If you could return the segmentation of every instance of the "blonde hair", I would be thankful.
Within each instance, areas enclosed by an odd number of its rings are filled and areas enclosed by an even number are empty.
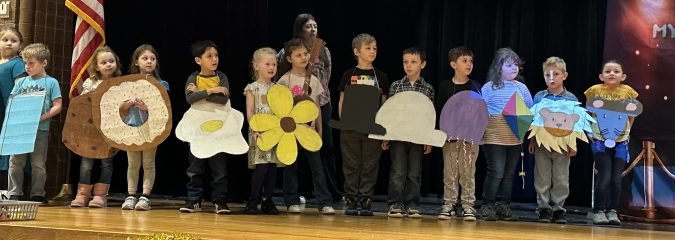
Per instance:
[[[49,60],[50,56],[50,52],[46,45],[41,43],[34,43],[25,47],[24,49],[21,53],[22,58],[27,59],[33,58],[33,57],[40,61]]]
[[[270,55],[274,56],[276,61],[276,57],[277,53],[274,49],[268,47],[264,47],[256,50],[253,54],[251,63],[252,79],[253,81],[257,81],[257,80],[259,76],[258,72],[255,69],[255,64],[259,63],[264,55]]]
[[[542,70],[545,71],[546,71],[546,67],[548,67],[550,66],[558,69],[563,72],[566,72],[566,64],[564,60],[558,57],[554,56],[547,58],[546,60],[542,65]]]
[[[352,49],[358,49],[364,44],[369,44],[377,41],[376,40],[372,35],[366,33],[362,33],[353,38],[352,43]]]
[[[113,73],[113,77],[121,76],[121,64],[117,55],[110,47],[106,46],[99,48],[93,53],[93,58],[87,69],[87,70],[89,74],[89,78],[93,80],[98,80],[102,77],[100,73],[96,68],[98,60],[98,56],[102,53],[108,52],[110,53],[114,56],[116,63],[116,69]]]

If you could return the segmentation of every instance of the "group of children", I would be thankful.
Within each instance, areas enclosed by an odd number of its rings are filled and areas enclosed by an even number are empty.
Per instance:
[[[485,220],[517,220],[510,207],[512,180],[517,161],[522,155],[521,142],[509,128],[501,111],[514,93],[520,95],[528,107],[544,99],[577,101],[576,97],[562,86],[567,74],[566,63],[558,57],[548,58],[542,66],[548,88],[537,93],[533,99],[527,86],[518,80],[523,61],[508,47],[497,50],[483,86],[468,77],[473,69],[473,52],[465,47],[452,48],[448,53],[449,63],[454,72],[452,78],[441,82],[436,90],[420,75],[427,63],[425,53],[416,48],[403,50],[403,68],[406,75],[390,84],[388,76],[373,66],[377,53],[377,41],[370,34],[360,34],[352,40],[353,53],[358,65],[345,71],[339,85],[338,115],[342,116],[345,86],[366,82],[379,89],[382,97],[377,99],[379,105],[388,98],[405,91],[417,91],[428,97],[440,111],[448,99],[459,92],[470,90],[481,94],[489,113],[488,124],[483,139],[483,149],[487,162],[487,172],[482,195],[483,203],[479,212],[475,208],[475,165],[480,145],[462,140],[447,141],[442,148],[444,167],[444,203],[438,215],[439,219],[460,219],[474,222],[478,216]],[[368,138],[368,134],[341,129],[340,139],[343,164],[346,215],[372,216],[373,195],[382,150],[390,150],[391,164],[387,205],[389,217],[421,217],[419,209],[422,157],[432,151],[430,146],[401,141],[382,141]],[[61,96],[57,81],[44,72],[50,53],[43,44],[31,44],[21,51],[22,60],[17,55],[21,37],[15,29],[3,29],[0,33],[2,48],[2,61],[0,65],[4,98],[7,81],[17,81],[10,95],[20,93],[34,85],[47,91],[35,151],[31,154],[32,174],[31,200],[44,202],[45,163],[50,117],[58,114],[61,108]],[[246,100],[246,118],[250,121],[254,114],[272,113],[267,98],[267,91],[276,84],[288,87],[296,98],[305,95],[319,106],[326,101],[321,96],[329,91],[310,68],[316,60],[312,58],[307,40],[293,39],[286,43],[281,55],[271,48],[260,48],[252,54],[253,81],[243,89]],[[275,148],[264,152],[256,146],[256,140],[262,133],[249,130],[248,167],[252,169],[250,194],[244,214],[279,214],[272,197],[275,184],[277,167],[285,167],[283,189],[285,206],[289,213],[301,213],[296,164],[285,166],[277,159]],[[569,193],[569,162],[576,153],[570,149],[561,154],[537,146],[534,138],[527,149],[535,156],[535,184],[540,222],[566,223],[564,203]],[[620,190],[620,173],[627,158],[614,152],[625,152],[628,135],[617,141],[617,149],[603,148],[598,142],[603,136],[594,133],[591,145],[598,172],[593,221],[597,224],[620,224],[616,212]],[[201,41],[192,45],[192,56],[200,69],[189,76],[184,89],[186,100],[191,104],[202,100],[227,106],[231,92],[227,76],[217,69],[219,61],[217,45],[210,41]],[[230,213],[226,202],[227,186],[227,165],[225,152],[202,160],[189,153],[189,166],[186,172],[188,177],[186,205],[180,208],[181,212],[200,212],[204,188],[205,172],[210,167],[212,192],[211,197],[216,213]],[[154,163],[156,148],[138,152],[128,152],[128,195],[121,209],[150,210],[149,196],[152,189],[155,174]],[[105,207],[112,169],[112,159],[101,159],[101,175],[98,181],[91,181],[92,159],[82,157],[79,184],[73,207]],[[620,83],[626,78],[621,65],[614,60],[604,64],[599,78],[603,83],[591,87],[585,93],[586,97],[603,96],[618,99],[635,99],[638,95],[631,87]],[[89,69],[90,76],[83,84],[82,95],[92,91],[103,81],[121,75],[119,59],[109,47],[97,49]],[[320,214],[336,214],[319,153],[302,150],[308,160]],[[149,74],[160,80],[157,52],[148,44],[136,48],[128,73]],[[9,189],[12,199],[22,197],[23,168],[28,154],[11,156],[9,170]],[[121,108],[126,115],[125,123],[138,127],[147,117],[147,108],[142,99],[134,98],[125,102]],[[307,126],[321,135],[327,127],[320,115]],[[137,196],[138,173],[141,163],[144,167],[142,194]],[[282,74],[277,72],[278,61],[287,61],[291,68]],[[167,91],[169,84],[160,79]]]

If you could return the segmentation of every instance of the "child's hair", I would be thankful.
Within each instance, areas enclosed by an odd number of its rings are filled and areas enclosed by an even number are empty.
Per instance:
[[[8,31],[13,33],[14,34],[18,37],[20,44],[23,41],[22,34],[17,30],[15,28],[6,26],[7,27],[4,27],[0,28],[0,36],[4,35]]]
[[[613,63],[619,65],[623,73],[625,74],[624,68],[622,63],[619,61],[615,59],[611,59],[602,64],[602,65],[600,69],[601,74],[602,73],[604,69],[604,67],[608,64]]]
[[[154,47],[152,45],[148,44],[142,44],[134,51],[130,63],[128,72],[131,74],[141,73],[140,68],[137,64],[138,58],[146,51],[148,51],[155,55],[156,61],[155,69],[152,74],[155,79],[160,80],[160,66],[158,58],[158,53]]]
[[[474,56],[473,52],[469,49],[463,46],[458,46],[460,47],[456,47],[449,50],[448,55],[449,62],[454,62],[458,59],[463,56],[468,56],[473,58]]]
[[[503,87],[503,80],[501,75],[502,65],[508,62],[512,62],[516,64],[521,68],[523,62],[520,58],[514,51],[509,48],[501,48],[496,51],[494,58],[490,67],[489,68],[487,78],[487,82],[492,82],[492,89],[499,89]]]
[[[218,48],[216,44],[212,41],[208,40],[202,40],[204,41],[199,41],[191,45],[191,52],[193,56],[199,58],[205,53],[208,48],[213,48],[217,50],[218,50]]]
[[[46,45],[45,45],[41,43],[34,43],[25,47],[21,53],[22,58],[26,59],[35,58],[39,61],[49,60],[50,56],[50,52]]]
[[[418,55],[423,63],[424,62],[426,61],[426,53],[418,48],[416,47],[411,47],[406,49],[405,49],[402,54],[405,55],[405,54]]]
[[[293,26],[293,38],[302,38],[303,36],[304,26],[309,20],[313,20],[316,21],[316,19],[311,14],[307,13],[300,13],[295,19]]]
[[[273,49],[268,47],[264,47],[256,50],[253,54],[251,63],[251,67],[252,77],[253,81],[257,81],[257,80],[259,76],[258,72],[256,71],[254,65],[260,61],[264,55],[271,55],[275,57],[276,60],[276,58],[277,52]]]
[[[281,61],[277,63],[278,65],[278,70],[276,75],[275,78],[277,80],[292,68],[292,64],[287,60],[287,57],[291,56],[293,51],[300,48],[304,48],[308,50],[307,46],[304,43],[301,38],[294,38],[284,43],[284,54],[282,57]],[[309,63],[306,68],[308,69],[309,67]]]
[[[550,66],[558,69],[563,72],[566,72],[566,64],[564,60],[558,57],[554,56],[547,58],[546,60],[542,65],[542,70],[545,71],[546,71],[546,67],[548,67]]]
[[[372,35],[366,33],[362,33],[353,38],[352,43],[352,49],[358,49],[364,44],[369,44],[377,41],[376,40]]]
[[[99,71],[96,70],[97,65],[98,61],[98,56],[102,53],[108,52],[112,54],[114,56],[116,63],[116,68],[117,68],[113,73],[113,77],[121,76],[121,63],[120,63],[118,55],[109,47],[107,46],[103,46],[105,47],[98,48],[93,54],[93,60],[90,65],[89,65],[87,70],[89,74],[89,78],[93,80],[98,80],[102,77]]]

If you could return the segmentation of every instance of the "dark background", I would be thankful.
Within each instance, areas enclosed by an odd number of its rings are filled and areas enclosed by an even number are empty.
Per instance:
[[[426,50],[428,61],[422,76],[434,86],[453,75],[446,56],[450,48],[463,45],[474,51],[474,71],[469,77],[483,83],[495,50],[502,47],[511,47],[525,62],[523,76],[532,94],[546,88],[542,76],[541,63],[550,56],[558,56],[566,60],[569,76],[564,85],[583,102],[583,91],[593,84],[600,83],[598,76],[602,62],[606,8],[606,1],[549,1],[525,0],[486,1],[482,0],[448,1],[402,0],[398,1],[313,0],[273,1],[256,0],[240,1],[193,1],[176,3],[162,0],[105,0],[105,11],[107,43],[120,57],[125,73],[134,48],[144,43],[152,44],[158,50],[162,77],[170,83],[174,127],[188,107],[182,91],[187,75],[199,69],[190,54],[190,44],[199,40],[210,39],[219,45],[220,62],[219,69],[229,76],[232,95],[232,106],[241,111],[245,110],[243,87],[251,82],[249,64],[253,52],[258,48],[266,46],[278,49],[291,37],[293,20],[297,14],[307,12],[315,15],[319,28],[319,36],[325,40],[332,54],[333,68],[330,85],[335,115],[337,110],[337,84],[343,71],[356,64],[352,55],[351,39],[363,31],[376,37],[379,51],[374,65],[388,74],[392,81],[403,77],[401,54],[406,47],[417,46]],[[162,195],[185,196],[188,144],[179,141],[173,134],[159,146],[157,158],[157,174],[154,193]],[[592,161],[587,144],[579,144],[579,155],[573,158],[570,168],[570,194],[567,204],[590,207]],[[245,155],[229,157],[229,185],[232,201],[242,201],[248,192],[251,172],[247,170]],[[442,157],[438,148],[424,160],[422,193],[442,197]],[[525,190],[521,190],[520,178],[514,178],[514,201],[535,202],[532,177],[533,159],[526,155],[525,165],[528,170]],[[126,155],[122,152],[116,158],[111,192],[126,192]],[[386,195],[389,164],[387,151],[382,158],[376,194]],[[485,161],[481,153],[477,163],[476,180],[476,196],[480,199],[485,171]],[[76,183],[79,161],[73,161],[70,181]],[[339,175],[341,175],[340,147],[336,145]],[[335,130],[336,144],[339,135]],[[311,181],[304,181],[308,187]]]

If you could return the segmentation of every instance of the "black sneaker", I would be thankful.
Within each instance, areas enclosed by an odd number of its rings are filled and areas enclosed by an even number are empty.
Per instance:
[[[361,202],[361,210],[359,213],[360,216],[373,216],[373,211],[371,207],[372,203],[372,199],[369,197],[365,197]]]
[[[261,211],[266,214],[269,214],[274,215],[279,214],[279,212],[271,198],[267,198],[269,199],[265,199],[261,204]]]
[[[543,223],[551,223],[551,210],[549,209],[540,209],[538,213],[538,222]]]
[[[507,204],[501,204],[496,207],[495,211],[498,218],[498,219],[506,221],[516,221],[518,220],[518,216],[514,215],[509,205]]]
[[[495,221],[498,219],[494,209],[494,206],[491,204],[485,204],[483,205],[482,205],[480,213],[481,214],[481,218],[486,221]]]
[[[224,201],[218,201],[214,202],[214,212],[218,214],[228,214],[231,212],[226,202]]]
[[[185,206],[180,208],[179,211],[185,213],[192,213],[201,212],[202,210],[201,205],[201,201],[199,200],[197,201],[193,201],[187,202]]]
[[[41,196],[33,196],[29,199],[31,200],[29,201],[38,202],[42,205],[42,204],[46,204],[47,203],[47,199],[46,201],[45,197]]]
[[[395,203],[389,206],[388,217],[400,218],[404,217],[404,209],[403,204],[399,203]]]
[[[357,204],[354,198],[352,197],[346,197],[345,200],[346,202],[345,215],[359,216],[359,212],[357,208]]]
[[[567,224],[567,220],[565,216],[565,211],[561,210],[559,210],[553,212],[553,220],[555,223],[562,224]]]
[[[244,209],[244,214],[257,214],[258,212],[258,201],[249,201],[246,206],[245,211]]]

